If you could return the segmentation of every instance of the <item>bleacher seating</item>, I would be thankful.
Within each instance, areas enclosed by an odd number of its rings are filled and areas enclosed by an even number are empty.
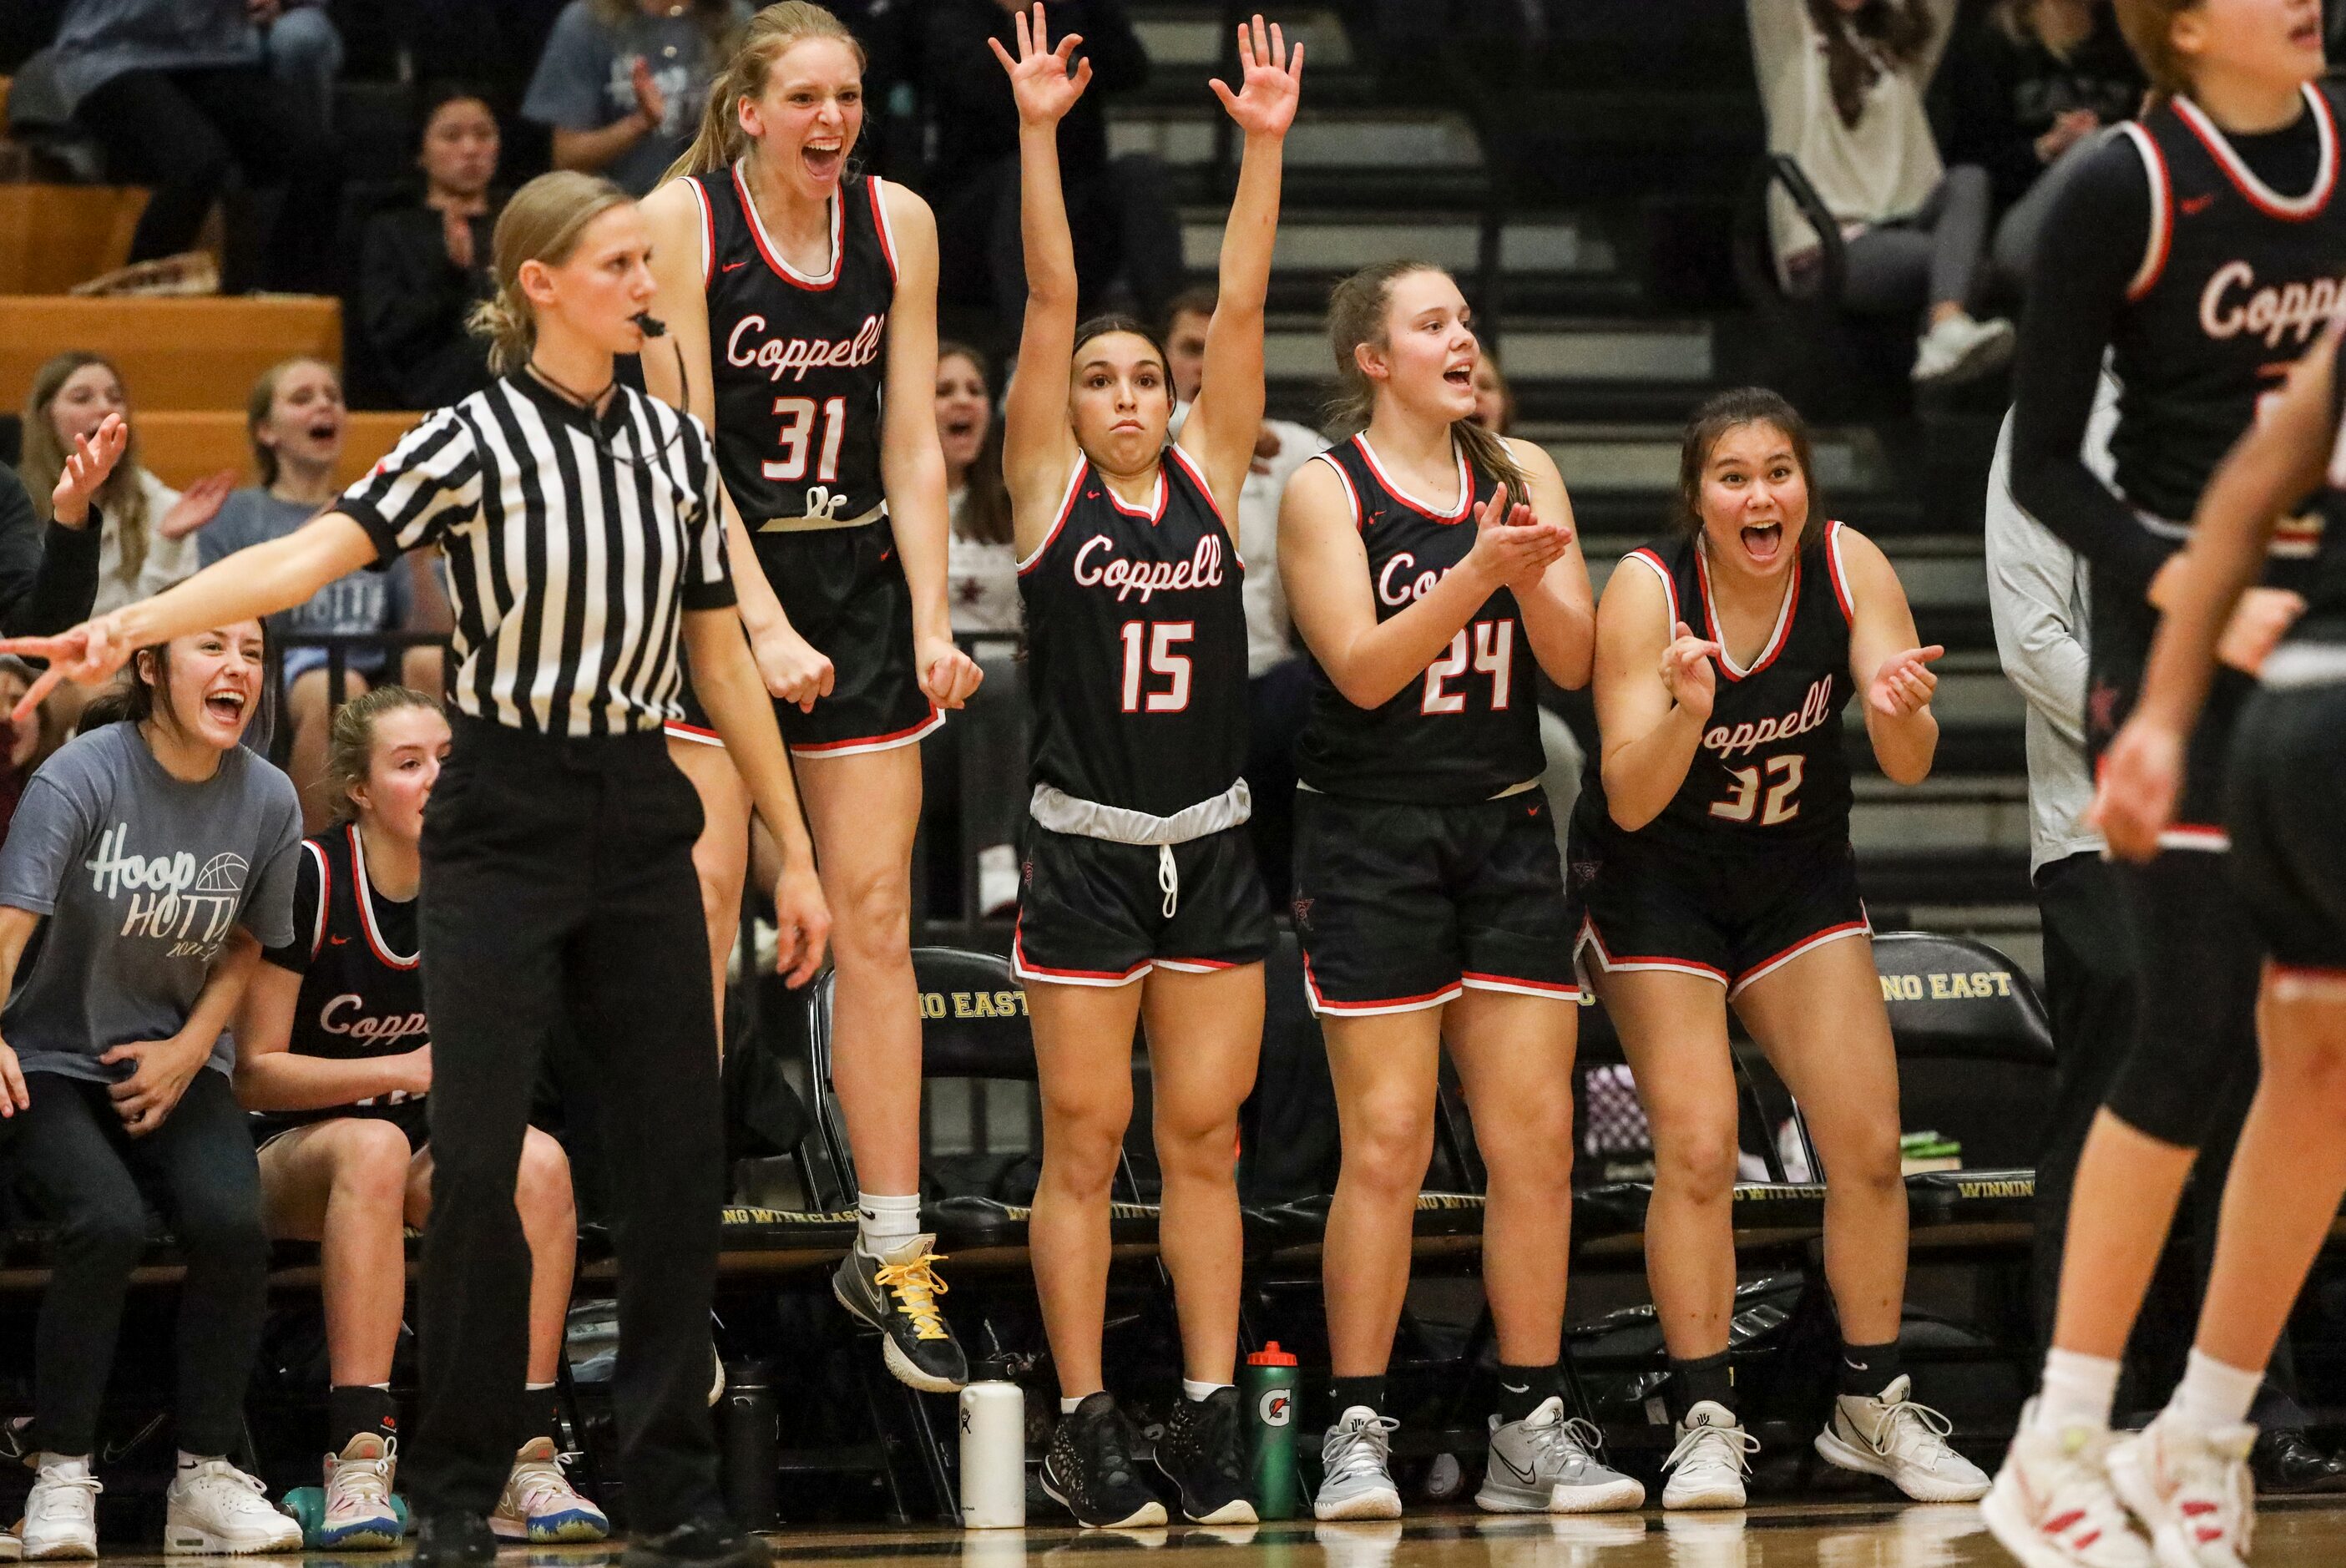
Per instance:
[[[138,188],[23,183],[0,185],[0,295],[61,294],[75,286],[122,265],[128,257],[131,236],[147,200],[147,190]]]
[[[225,467],[248,471],[250,449],[242,409],[141,409],[138,415],[142,463],[164,483],[176,488]],[[348,485],[364,475],[423,416],[417,412],[351,412],[346,417],[343,457],[335,475],[337,484]]]
[[[33,295],[0,296],[0,406],[21,407],[34,372],[43,361],[66,350],[85,349],[107,354],[119,366],[137,410],[241,410],[253,381],[271,364],[301,354],[339,365],[341,354],[340,306],[330,298],[83,299]]]

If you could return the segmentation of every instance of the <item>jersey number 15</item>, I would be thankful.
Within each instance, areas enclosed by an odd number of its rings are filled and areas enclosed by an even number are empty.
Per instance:
[[[1121,711],[1125,713],[1159,713],[1185,711],[1190,700],[1191,657],[1175,649],[1193,640],[1194,622],[1153,622],[1136,620],[1124,623],[1119,630],[1122,647]],[[1168,684],[1161,689],[1145,689],[1144,656],[1147,674],[1164,677]]]

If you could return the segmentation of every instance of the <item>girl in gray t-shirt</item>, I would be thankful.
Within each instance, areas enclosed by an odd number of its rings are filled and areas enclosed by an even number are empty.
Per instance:
[[[142,649],[122,686],[88,707],[83,734],[56,753],[29,780],[0,854],[0,1102],[14,1174],[58,1227],[56,1263],[37,1328],[34,1440],[40,1451],[25,1522],[28,1555],[96,1544],[91,1456],[127,1285],[148,1239],[141,1185],[157,1193],[188,1268],[180,1305],[179,1470],[168,1495],[167,1550],[232,1553],[300,1550],[301,1532],[230,1460],[261,1324],[268,1254],[253,1142],[229,1082],[234,1044],[223,1032],[262,948],[289,942],[301,831],[300,805],[289,779],[240,744],[263,690],[264,632],[255,620]]]

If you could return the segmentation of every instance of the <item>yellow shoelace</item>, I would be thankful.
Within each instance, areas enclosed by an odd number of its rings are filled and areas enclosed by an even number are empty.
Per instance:
[[[881,1263],[873,1278],[881,1288],[894,1292],[898,1299],[898,1310],[913,1319],[915,1337],[922,1339],[942,1339],[949,1338],[933,1298],[947,1292],[947,1285],[933,1273],[933,1264],[944,1260],[940,1255],[923,1254],[903,1263]]]

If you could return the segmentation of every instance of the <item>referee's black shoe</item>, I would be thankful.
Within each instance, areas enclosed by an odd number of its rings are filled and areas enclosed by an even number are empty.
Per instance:
[[[635,1536],[621,1557],[621,1568],[763,1568],[771,1562],[771,1552],[762,1539],[725,1519],[710,1518],[689,1521],[657,1535]]]
[[[1248,1496],[1240,1450],[1238,1392],[1234,1386],[1223,1386],[1204,1400],[1180,1399],[1155,1446],[1157,1467],[1178,1486],[1180,1511],[1190,1523],[1219,1525],[1257,1522],[1257,1513]]]
[[[1041,1469],[1040,1484],[1045,1492],[1072,1513],[1079,1525],[1087,1528],[1119,1529],[1165,1525],[1168,1518],[1162,1501],[1140,1480],[1133,1456],[1134,1432],[1109,1394],[1103,1390],[1086,1396],[1075,1410],[1061,1419]]]
[[[478,1568],[495,1563],[499,1543],[484,1517],[467,1512],[426,1514],[419,1523],[412,1568]]]
[[[833,1277],[835,1298],[860,1322],[882,1335],[884,1360],[892,1375],[907,1386],[927,1392],[955,1392],[968,1381],[968,1361],[935,1301],[948,1289],[933,1267],[944,1258],[933,1252],[933,1235],[923,1234],[906,1240],[880,1257],[865,1252],[860,1244],[851,1247]]]

